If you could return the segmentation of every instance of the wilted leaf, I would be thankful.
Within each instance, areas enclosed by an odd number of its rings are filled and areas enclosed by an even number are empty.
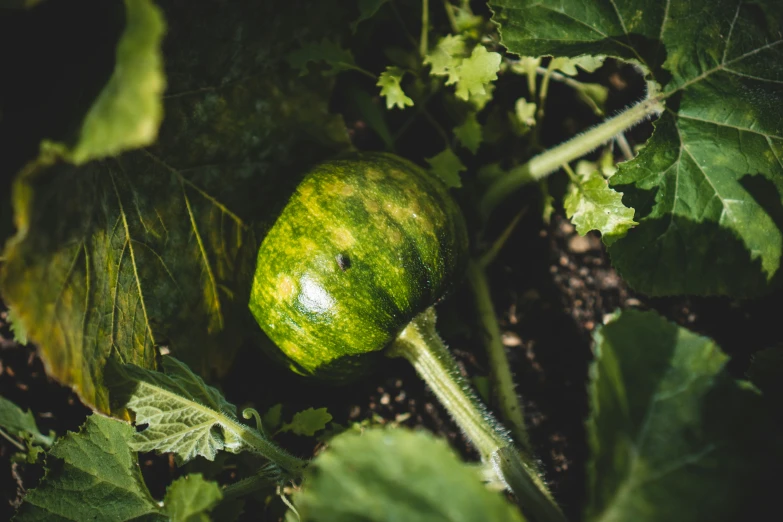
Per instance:
[[[232,2],[230,10],[209,2],[195,4],[165,3],[170,24],[164,54],[169,76],[165,120],[157,143],[150,148],[76,168],[65,165],[48,166],[52,159],[45,156],[25,169],[16,183],[14,204],[18,232],[8,245],[0,279],[4,298],[13,306],[32,340],[39,342],[48,374],[75,388],[84,402],[108,413],[107,393],[103,385],[103,366],[114,350],[124,362],[154,368],[156,345],[165,345],[199,372],[222,372],[231,362],[233,352],[246,334],[247,299],[261,231],[286,200],[303,169],[348,144],[342,120],[328,114],[329,83],[320,78],[300,79],[282,63],[285,53],[299,41],[303,13],[318,18],[320,27],[336,30],[319,8],[305,9],[295,1],[275,5],[247,0]],[[312,34],[316,42],[326,35]]]
[[[764,481],[768,467],[771,432],[759,396],[745,384],[736,382],[723,368],[729,358],[711,341],[670,323],[653,312],[626,311],[598,331],[595,337],[596,360],[592,368],[589,394],[592,413],[587,425],[590,450],[587,521],[630,520],[641,522],[666,520],[728,522],[742,519],[746,501]]]
[[[47,472],[39,485],[27,493],[15,519],[21,522],[61,520],[79,522],[86,520],[128,521],[144,516],[146,520],[167,520],[145,485],[138,466],[136,453],[128,445],[134,431],[129,424],[95,414],[89,417],[78,433],[70,433],[57,441],[47,457]]]
[[[623,205],[622,200],[622,195],[609,187],[607,181],[600,172],[594,171],[584,179],[573,179],[564,200],[565,213],[575,226],[579,235],[584,235],[593,230],[601,231],[603,243],[610,245],[625,235],[627,231],[637,224],[633,219],[634,210]]]
[[[493,19],[500,24],[503,43],[515,54],[567,57],[608,55],[639,64],[650,73],[666,106],[651,139],[636,159],[622,164],[610,183],[623,192],[625,203],[636,209],[639,226],[611,247],[612,262],[635,289],[653,295],[690,293],[707,294],[755,295],[766,290],[771,280],[779,274],[783,242],[783,92],[779,85],[783,79],[783,4],[772,0],[754,2],[673,0],[669,2],[588,3],[570,0],[551,6],[534,0],[492,0]]]
[[[435,439],[427,432],[412,432],[401,429],[367,429],[363,433],[347,432],[332,439],[327,450],[319,455],[308,469],[302,492],[294,499],[304,521],[335,522],[367,521],[378,522],[396,521],[421,522],[439,520],[455,522],[522,521],[522,515],[498,492],[492,492],[483,485],[477,468],[462,463],[444,441]]]

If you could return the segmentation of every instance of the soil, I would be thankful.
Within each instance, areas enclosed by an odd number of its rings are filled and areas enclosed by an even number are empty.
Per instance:
[[[587,456],[584,423],[587,413],[586,378],[591,356],[591,336],[607,315],[620,308],[654,309],[674,322],[715,339],[732,358],[728,369],[741,378],[754,351],[781,342],[775,304],[780,302],[783,291],[754,301],[707,298],[649,299],[630,290],[612,268],[597,236],[579,237],[565,217],[555,214],[548,226],[534,215],[525,216],[495,263],[490,277],[504,340],[524,406],[531,438],[551,487],[571,519],[577,521],[585,498],[584,477]],[[250,396],[260,411],[278,402],[285,402],[284,418],[306,407],[326,407],[340,425],[362,420],[428,429],[448,439],[467,460],[478,458],[449,417],[406,362],[391,360],[374,376],[345,387],[328,387],[296,379],[269,362],[258,350],[248,346],[239,355],[233,371],[221,383],[228,398],[242,405]],[[0,394],[32,412],[42,430],[53,430],[58,434],[77,429],[89,413],[73,393],[47,378],[32,346],[22,346],[12,340],[3,312],[0,316]],[[469,294],[460,290],[441,306],[441,329],[468,376],[486,376],[489,372],[479,340],[456,318],[472,305]],[[9,518],[24,491],[35,485],[42,474],[41,466],[20,466],[9,459],[16,449],[4,439],[0,440],[0,520]],[[144,454],[139,461],[153,495],[160,498],[167,484],[181,473],[168,458]],[[278,440],[290,450],[303,456],[315,455],[323,445],[310,438],[287,435]],[[266,512],[265,520],[278,520],[279,510],[266,511],[262,503],[250,500],[255,520],[260,512]],[[238,472],[229,472],[220,478],[229,479]]]

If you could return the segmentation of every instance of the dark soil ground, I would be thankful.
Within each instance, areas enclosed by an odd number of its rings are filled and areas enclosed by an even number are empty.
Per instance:
[[[754,351],[780,342],[783,337],[778,324],[782,292],[754,301],[705,298],[650,299],[633,293],[612,269],[597,236],[579,237],[566,219],[556,214],[548,226],[532,215],[525,217],[492,269],[491,283],[508,353],[524,405],[531,436],[551,486],[570,517],[577,521],[584,498],[586,450],[584,423],[587,413],[586,378],[591,356],[591,335],[607,315],[619,308],[654,309],[676,323],[715,339],[732,357],[729,370],[741,378]],[[234,371],[221,382],[228,398],[241,404],[251,396],[260,410],[279,402],[285,402],[284,418],[306,407],[326,407],[340,425],[370,419],[429,429],[446,438],[469,460],[476,457],[454,424],[406,363],[392,360],[375,376],[346,387],[332,388],[297,380],[267,361],[260,352],[249,347],[240,354]],[[0,394],[33,412],[40,427],[61,434],[78,427],[89,412],[72,393],[47,378],[32,346],[21,346],[13,341],[0,314]],[[462,289],[441,307],[442,331],[469,376],[486,376],[489,372],[479,339],[471,337],[472,325],[461,326],[456,314],[470,305],[470,295]],[[16,448],[0,439],[0,521],[9,518],[23,491],[34,486],[42,473],[41,466],[20,466],[9,461]],[[139,460],[153,494],[160,497],[167,483],[180,473],[168,458],[145,455]],[[303,456],[311,456],[321,446],[309,438],[291,436],[281,437],[280,443]],[[256,521],[265,509],[260,503],[252,508]],[[263,519],[276,520],[278,511],[272,509]]]

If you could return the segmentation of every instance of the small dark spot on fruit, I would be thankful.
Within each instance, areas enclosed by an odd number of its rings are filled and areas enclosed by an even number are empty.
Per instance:
[[[336,256],[336,260],[338,265],[342,271],[346,271],[351,267],[351,263],[350,258],[345,254],[341,253]]]

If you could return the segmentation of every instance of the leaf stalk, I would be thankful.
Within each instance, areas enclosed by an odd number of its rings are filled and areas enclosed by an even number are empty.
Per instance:
[[[616,116],[569,140],[532,158],[526,163],[509,171],[506,175],[498,178],[488,187],[479,204],[480,213],[486,219],[502,201],[523,185],[539,180],[556,171],[564,164],[579,158],[628,129],[654,114],[661,112],[662,106],[659,98],[652,98],[643,101],[625,110]]]

